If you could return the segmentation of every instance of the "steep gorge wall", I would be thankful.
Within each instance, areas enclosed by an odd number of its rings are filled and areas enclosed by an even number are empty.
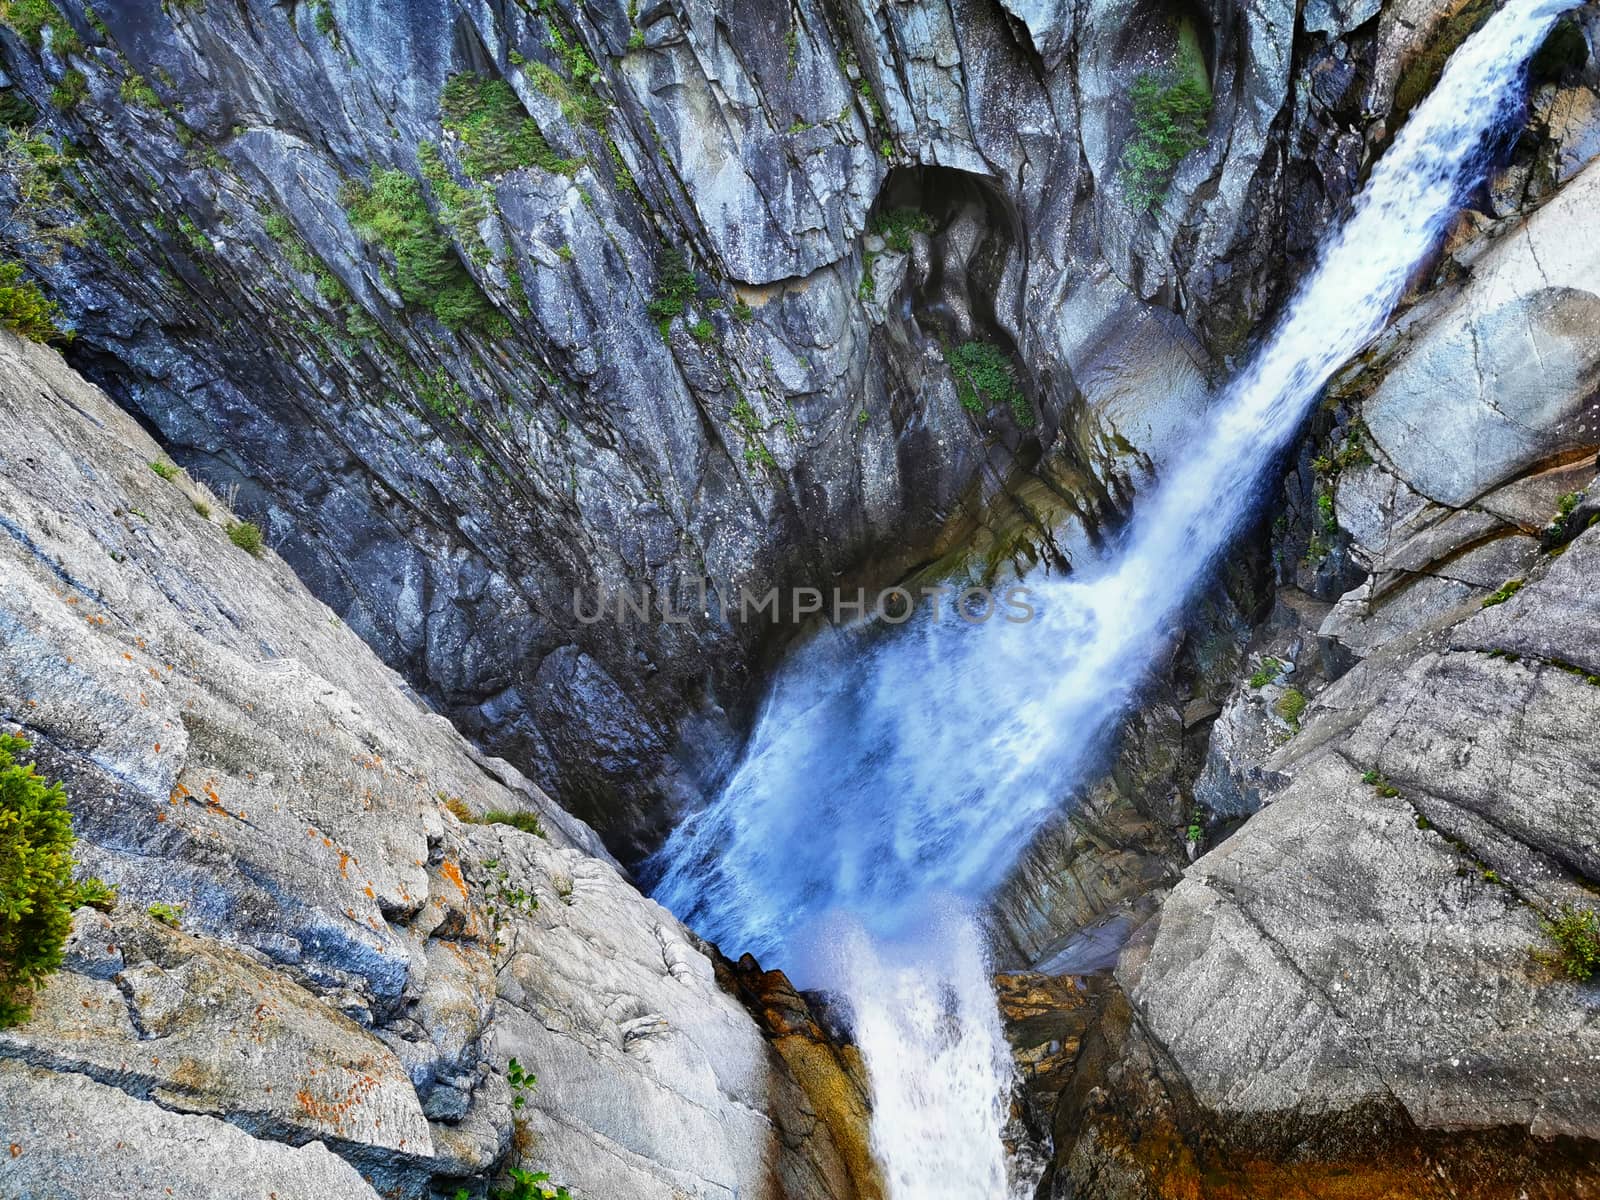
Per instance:
[[[1251,1197],[1582,1197],[1600,1194],[1600,1116],[1592,1092],[1597,984],[1567,975],[1546,925],[1565,909],[1593,913],[1597,887],[1595,569],[1600,547],[1600,337],[1594,221],[1600,185],[1593,126],[1578,131],[1551,114],[1595,110],[1592,56],[1560,86],[1536,88],[1528,136],[1460,222],[1419,294],[1369,352],[1336,380],[1286,485],[1284,510],[1272,533],[1276,577],[1238,666],[1216,672],[1226,693],[1197,747],[1161,696],[1135,721],[1114,774],[1091,799],[1080,838],[1181,789],[1165,822],[1169,848],[1187,820],[1191,862],[1137,837],[1129,842],[1158,868],[1131,880],[1115,853],[1079,847],[1059,878],[1036,862],[1031,877],[1069,901],[1041,906],[1064,924],[1096,900],[1084,876],[1138,899],[1121,930],[1142,918],[1109,978],[1044,984],[1077,1000],[1041,1016],[1013,997],[1013,1029],[1055,1138],[1052,1195]],[[1555,191],[1527,205],[1529,162],[1540,163]],[[1592,8],[1578,14],[1591,39],[1597,28]]]
[[[1203,403],[1215,362],[1236,351],[1355,179],[1368,145],[1360,130],[1394,90],[1377,57],[1426,38],[1443,11],[1324,16],[1298,30],[1293,9],[1106,4],[1079,9],[948,5],[581,5],[370,3],[166,5],[140,0],[90,10],[70,2],[37,46],[2,32],[7,80],[74,149],[59,177],[68,216],[93,214],[89,240],[55,260],[29,249],[78,331],[71,358],[148,421],[179,460],[259,517],[288,563],[369,642],[472,735],[527,769],[630,854],[651,846],[671,812],[710,782],[777,633],[692,613],[689,625],[581,626],[572,615],[574,588],[672,591],[679,580],[709,577],[716,595],[863,573],[890,578],[926,560],[943,525],[1002,484],[1018,447],[1074,515],[1060,541],[1068,560]],[[887,173],[923,164],[971,173],[1016,217],[1016,235],[998,267],[992,321],[1024,363],[1038,427],[963,411],[934,336],[905,321],[900,299],[934,256],[949,261],[967,244],[954,232],[901,254],[865,230]],[[440,96],[452,74],[504,78],[536,120],[556,165],[503,172],[448,233],[491,314],[454,333],[399,296],[391,257],[362,240],[339,196],[383,167],[430,178],[423,192],[444,216],[468,149],[442,126]],[[1157,216],[1134,216],[1118,180],[1132,78],[1170,58],[1180,20],[1205,31],[1215,102],[1206,146],[1186,160]],[[646,304],[660,292],[663,245],[681,249],[699,272],[696,295],[663,337]],[[64,111],[48,100],[76,72],[83,84]]]
[[[168,481],[149,468],[162,451],[124,412],[47,349],[0,335],[0,574],[0,729],[25,735],[41,774],[64,781],[78,836],[77,861],[119,890],[113,911],[78,910],[63,969],[35,993],[31,1018],[0,1036],[0,1194],[11,1200],[173,1195],[323,1200],[483,1193],[485,1180],[506,1166],[546,1171],[581,1197],[877,1197],[862,1138],[859,1064],[812,1055],[802,1079],[717,976],[725,970],[687,929],[632,887],[592,833],[503,760],[486,757],[435,714],[268,550],[259,560],[228,541],[224,505],[182,474]],[[494,810],[520,815],[540,832],[457,819]],[[512,1056],[538,1081],[519,1090],[507,1072]]]

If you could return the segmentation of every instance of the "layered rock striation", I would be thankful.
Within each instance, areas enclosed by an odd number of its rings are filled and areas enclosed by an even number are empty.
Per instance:
[[[184,474],[158,475],[164,452],[127,414],[49,351],[0,334],[0,411],[9,434],[0,450],[0,713],[45,775],[63,780],[73,812],[79,865],[118,888],[113,910],[77,912],[63,968],[37,993],[29,1021],[0,1033],[0,1194],[29,1199],[179,1194],[320,1199],[472,1192],[508,1164],[547,1172],[581,1196],[875,1196],[859,1161],[847,1162],[796,1074],[718,977],[710,952],[664,910],[639,894],[592,833],[506,762],[480,753],[408,687],[268,549],[257,558],[229,540],[226,506]],[[538,1082],[518,1088],[511,1057]]]

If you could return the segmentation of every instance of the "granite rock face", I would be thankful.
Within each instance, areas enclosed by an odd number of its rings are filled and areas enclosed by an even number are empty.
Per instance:
[[[1080,791],[997,891],[989,916],[1007,964],[1082,970],[1103,960],[1151,911],[1185,865],[1261,805],[1263,791],[1281,786],[1268,761],[1297,723],[1285,717],[1305,693],[1367,654],[1453,620],[1537,560],[1541,538],[1562,497],[1585,486],[1599,441],[1593,333],[1587,321],[1596,279],[1586,215],[1595,204],[1593,123],[1565,116],[1589,111],[1600,88],[1596,11],[1589,4],[1564,17],[1533,62],[1526,123],[1504,152],[1505,162],[1467,211],[1387,333],[1334,383],[1295,457],[1277,516],[1242,534],[1218,582],[1186,615],[1105,773]],[[1302,74],[1315,110],[1363,96],[1364,111],[1388,116],[1366,130],[1368,155],[1382,148],[1454,49],[1489,13],[1474,6],[1388,5],[1379,12],[1351,7],[1356,25],[1311,40]],[[1378,58],[1363,59],[1341,40],[1358,26],[1381,31]],[[1310,6],[1301,17],[1312,32],[1346,10]],[[1290,240],[1310,218],[1281,213]]]
[[[159,476],[162,449],[128,416],[49,351],[0,334],[0,418],[9,432],[0,454],[0,712],[45,774],[66,784],[83,867],[119,889],[114,910],[77,912],[64,967],[37,995],[30,1020],[0,1036],[0,1194],[33,1200],[173,1194],[302,1197],[418,1196],[463,1185],[476,1192],[500,1167],[521,1164],[597,1196],[865,1196],[802,1085],[737,998],[719,987],[709,950],[631,884],[592,833],[503,760],[485,757],[410,691],[270,550],[255,558],[229,541],[224,504],[185,475]],[[492,811],[517,814],[540,834],[459,819]],[[539,1078],[519,1104],[508,1081],[511,1055]]]
[[[1285,571],[1271,617],[1259,626],[1233,692],[1215,718],[1203,767],[1193,785],[1204,850],[1123,949],[1099,1026],[1080,1048],[1056,1109],[1055,1194],[1102,1197],[1177,1195],[1203,1178],[1206,1196],[1268,1197],[1337,1194],[1495,1197],[1600,1196],[1600,1112],[1592,1086],[1600,990],[1562,974],[1545,924],[1567,906],[1592,911],[1600,873],[1597,608],[1600,530],[1593,525],[1600,439],[1592,333],[1582,325],[1600,272],[1585,268],[1598,168],[1589,165],[1533,212],[1491,222],[1451,244],[1431,287],[1330,391],[1330,428],[1313,450],[1312,475],[1338,533],[1318,523],[1322,555],[1344,554],[1362,581],[1332,603],[1310,601],[1311,564]]]
[[[941,531],[1029,469],[1068,501],[1061,552],[1085,545],[1204,404],[1218,363],[1241,349],[1353,185],[1395,86],[1379,67],[1424,47],[1434,24],[1289,5],[775,5],[361,3],[89,6],[68,0],[38,48],[0,31],[7,86],[77,148],[51,222],[93,213],[88,237],[54,255],[39,241],[24,246],[79,330],[71,360],[149,422],[176,458],[251,515],[310,588],[469,734],[530,773],[630,856],[653,846],[675,813],[717,782],[765,661],[793,629],[723,619],[717,604],[775,585],[893,578],[926,561]],[[1216,97],[1205,147],[1186,158],[1155,213],[1133,212],[1121,178],[1134,78],[1167,69],[1189,37]],[[416,179],[478,317],[447,330],[397,274],[396,256],[355,229],[340,197],[384,168]],[[440,111],[446,83],[463,73],[506,82],[542,134],[538,165],[477,174],[470,136]],[[1016,352],[1031,424],[1003,405],[978,415],[962,409],[939,345],[974,337]],[[573,600],[618,591],[670,600],[685,622],[583,623]],[[908,249],[873,226],[876,213],[919,208],[934,225]],[[674,318],[646,309],[667,290],[667,246],[697,272]],[[80,97],[61,111],[48,98],[70,71],[83,78]],[[709,579],[711,604],[682,581]],[[1317,84],[1295,91],[1298,60]]]

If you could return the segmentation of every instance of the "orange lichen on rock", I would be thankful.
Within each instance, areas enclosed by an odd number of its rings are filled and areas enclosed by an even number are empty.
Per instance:
[[[464,897],[468,895],[468,889],[457,863],[453,858],[445,858],[440,865],[440,873],[459,889]]]
[[[320,1097],[311,1090],[310,1078],[318,1073],[315,1068],[307,1073],[308,1085],[296,1091],[296,1101],[302,1111],[312,1120],[329,1127],[336,1133],[344,1133],[348,1117],[377,1086],[378,1080],[370,1075],[360,1075],[340,1094],[333,1098]]]

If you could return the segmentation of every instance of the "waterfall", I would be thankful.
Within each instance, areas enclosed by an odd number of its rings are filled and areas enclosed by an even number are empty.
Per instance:
[[[851,1007],[874,1091],[874,1142],[895,1200],[1005,1196],[997,1124],[1007,1082],[1003,1043],[972,922],[956,915],[999,882],[1034,833],[1102,756],[1182,606],[1259,503],[1270,471],[1333,372],[1376,336],[1403,294],[1408,278],[1441,237],[1465,192],[1481,180],[1493,135],[1521,105],[1523,66],[1570,0],[1511,0],[1454,54],[1440,81],[1374,168],[1346,223],[1329,237],[1270,337],[1183,443],[1187,451],[1140,501],[1127,535],[1103,557],[1068,577],[1029,577],[1035,619],[975,624],[925,608],[906,626],[829,630],[793,655],[777,675],[741,761],[718,796],[681,824],[652,863],[656,896],[699,932],[733,953],[752,952],[803,981],[836,989]]]

